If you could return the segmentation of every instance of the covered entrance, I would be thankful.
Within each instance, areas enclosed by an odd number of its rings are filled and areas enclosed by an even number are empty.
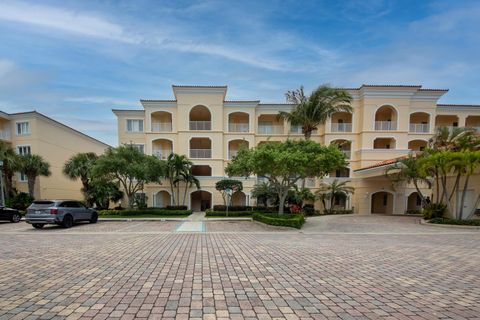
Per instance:
[[[394,198],[393,194],[389,193],[390,192],[380,191],[382,192],[377,192],[373,194],[372,193],[371,202],[371,213],[374,214],[393,214],[393,209]]]
[[[204,211],[211,208],[212,195],[209,192],[205,191],[198,190],[191,193],[191,208],[194,212],[203,211]]]

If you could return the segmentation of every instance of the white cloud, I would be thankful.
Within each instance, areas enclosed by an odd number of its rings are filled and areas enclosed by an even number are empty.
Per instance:
[[[139,105],[139,102],[137,101],[125,99],[121,99],[112,97],[94,96],[85,96],[81,97],[68,97],[63,100],[66,102],[84,103],[101,104],[121,105],[124,106],[132,106]]]

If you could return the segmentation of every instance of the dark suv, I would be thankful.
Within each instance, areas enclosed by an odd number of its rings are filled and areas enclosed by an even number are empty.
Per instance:
[[[81,202],[73,200],[39,200],[33,202],[27,209],[27,213],[25,217],[26,222],[30,224],[35,228],[39,229],[44,227],[45,224],[55,224],[63,226],[65,228],[71,228],[75,222],[82,221],[88,221],[91,223],[96,223],[98,219],[98,213],[93,209],[85,207]]]
[[[0,206],[0,220],[6,220],[10,221],[14,223],[19,222],[21,219],[21,215],[19,211],[15,209],[8,208],[6,207]]]

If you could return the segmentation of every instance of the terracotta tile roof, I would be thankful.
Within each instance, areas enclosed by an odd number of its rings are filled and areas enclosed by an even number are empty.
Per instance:
[[[362,171],[364,170],[371,169],[388,165],[394,164],[403,159],[407,158],[408,156],[406,155],[404,156],[402,156],[391,159],[385,160],[382,161],[369,166],[354,170],[354,172]]]

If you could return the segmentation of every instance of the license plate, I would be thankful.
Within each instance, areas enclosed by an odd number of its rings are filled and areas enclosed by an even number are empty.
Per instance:
[[[40,214],[42,212],[40,210],[36,210],[35,213],[36,214]]]

